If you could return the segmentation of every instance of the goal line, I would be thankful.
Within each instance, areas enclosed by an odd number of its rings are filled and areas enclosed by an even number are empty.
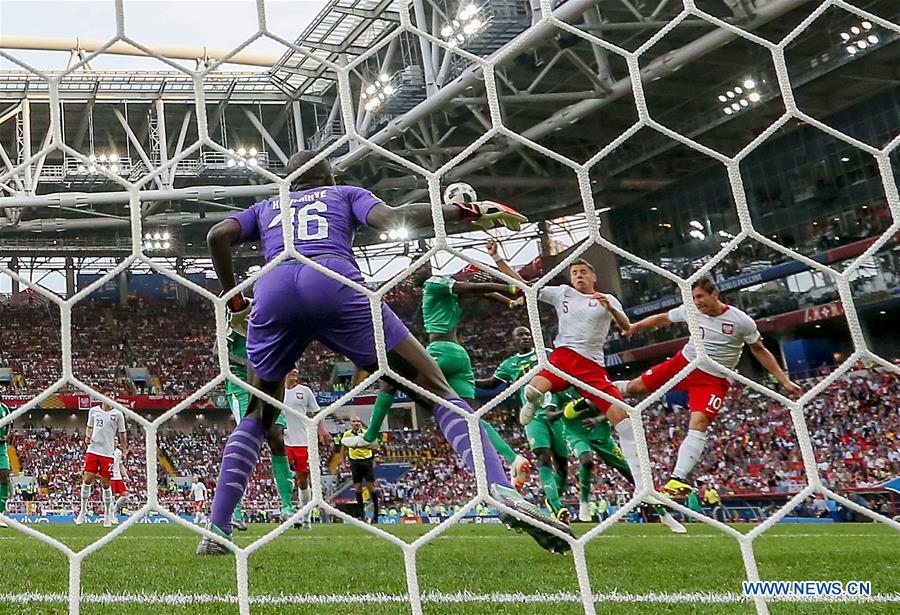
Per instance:
[[[421,595],[422,601],[428,603],[460,604],[471,603],[512,604],[551,604],[582,603],[582,594],[574,592],[527,593],[515,592],[494,592],[490,593],[425,591]],[[233,594],[147,593],[81,594],[81,602],[87,604],[147,604],[171,606],[206,604],[238,604],[238,596]],[[260,606],[318,605],[337,604],[385,604],[389,603],[408,604],[410,597],[406,594],[371,593],[367,594],[303,594],[249,595],[249,604]],[[636,593],[614,591],[593,594],[594,603],[686,603],[727,604],[750,603],[752,599],[739,593],[729,592],[684,592],[678,593],[658,592]],[[851,596],[789,596],[767,599],[768,602],[863,603],[900,603],[900,593],[884,593],[867,597]],[[0,604],[66,603],[69,598],[66,593],[0,593]]]

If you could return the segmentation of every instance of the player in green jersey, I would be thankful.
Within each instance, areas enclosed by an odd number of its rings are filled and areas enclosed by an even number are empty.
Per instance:
[[[9,494],[11,484],[10,477],[10,471],[11,467],[7,447],[7,438],[11,422],[0,427],[0,513],[5,514],[6,506]],[[3,401],[0,395],[0,420],[10,414],[11,410]],[[9,526],[4,522],[0,521],[0,528],[5,528]]]
[[[548,413],[552,420],[563,422],[565,435],[570,451],[579,459],[579,479],[580,493],[579,520],[586,522],[591,521],[590,500],[595,453],[605,465],[616,470],[630,483],[634,486],[634,479],[621,450],[612,435],[612,428],[605,416],[601,413],[588,401],[578,396],[567,401],[561,410]],[[661,521],[675,533],[686,533],[686,528],[679,522],[662,506],[658,506],[654,509]]]
[[[567,481],[568,450],[561,422],[548,420],[547,411],[561,402],[556,396],[548,395],[546,404],[538,409],[534,419],[524,428],[530,448],[534,454],[540,480],[546,499],[546,503],[554,518],[564,523],[570,523],[570,511],[562,504],[560,496],[564,492]],[[512,331],[512,336],[516,353],[506,358],[497,368],[492,377],[476,380],[476,386],[481,389],[493,389],[503,384],[510,385],[533,369],[538,363],[538,358],[529,329],[521,325]],[[525,404],[524,387],[518,391],[519,404]]]
[[[460,282],[447,277],[430,275],[430,267],[425,266],[414,277],[414,283],[423,288],[422,312],[426,331],[429,335],[428,353],[433,357],[455,392],[468,403],[474,400],[476,387],[471,361],[467,351],[458,341],[458,328],[463,311],[459,301],[460,297],[479,296],[501,303],[509,309],[519,306],[518,302],[503,295],[518,293],[517,286],[494,283]],[[370,423],[364,435],[354,437],[352,444],[355,448],[376,446],[383,421],[395,400],[396,391],[390,384],[383,382],[375,402]],[[511,480],[517,489],[521,489],[530,470],[530,463],[525,457],[518,455],[490,424],[482,420],[482,424],[493,446],[506,461],[510,467]]]
[[[278,418],[266,435],[272,457],[272,470],[281,502],[281,514],[286,518],[294,514],[295,510],[292,501],[294,482],[284,443],[284,433],[286,422],[283,414],[279,414]],[[227,339],[230,369],[236,377],[245,382],[249,382],[249,365],[246,346],[246,337],[229,328]],[[226,384],[226,393],[230,409],[237,424],[244,418],[250,403],[250,392],[229,380]],[[234,511],[235,528],[239,530],[247,530],[241,505],[239,502]]]

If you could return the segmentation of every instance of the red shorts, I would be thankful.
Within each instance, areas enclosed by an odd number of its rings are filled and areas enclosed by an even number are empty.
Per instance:
[[[285,446],[287,457],[290,465],[296,474],[309,474],[308,447],[304,446]]]
[[[112,468],[113,458],[109,457],[101,456],[88,452],[85,456],[84,472],[96,474],[103,478],[111,478],[112,474]]]
[[[194,506],[195,510],[200,511],[204,510],[205,500],[195,500],[194,502]]]
[[[553,350],[549,357],[549,362],[560,370],[573,377],[614,398],[621,400],[622,396],[609,379],[605,368],[597,363],[568,348],[562,347]],[[538,375],[552,382],[550,392],[556,393],[572,386],[569,382],[547,370],[543,370]],[[576,390],[587,399],[591,401],[604,414],[612,404],[602,398],[576,386]]]
[[[687,392],[688,398],[688,406],[691,412],[701,412],[711,419],[715,418],[722,406],[730,385],[727,379],[711,375],[699,369],[695,369],[670,390]],[[679,352],[671,358],[645,371],[641,376],[642,381],[649,391],[656,391],[690,363],[683,353]]]
[[[126,485],[124,480],[117,480],[113,479],[110,483],[111,489],[114,495],[119,495],[128,493]]]

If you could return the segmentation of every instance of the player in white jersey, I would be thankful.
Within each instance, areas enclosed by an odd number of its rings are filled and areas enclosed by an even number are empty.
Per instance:
[[[80,492],[81,505],[79,513],[75,520],[76,526],[84,523],[87,513],[88,505],[95,476],[99,475],[102,489],[102,498],[104,506],[104,527],[112,526],[113,505],[113,495],[110,484],[117,442],[121,452],[122,461],[126,458],[127,448],[127,441],[125,419],[123,413],[105,402],[100,405],[90,408],[85,435],[85,443],[87,450],[85,457],[83,480]],[[104,394],[111,399],[115,396],[114,391],[108,391]]]
[[[194,510],[194,515],[193,520],[195,524],[201,524],[205,519],[205,512],[207,497],[207,488],[204,482],[201,481],[199,476],[194,475],[192,483],[190,487],[190,495],[193,502]]]
[[[282,414],[288,426],[284,432],[284,442],[288,459],[295,474],[299,498],[299,504],[302,509],[311,499],[311,491],[309,487],[309,471],[308,440],[306,428],[302,421],[291,413],[283,412]],[[299,371],[295,368],[286,375],[283,403],[287,406],[306,416],[313,417],[320,409],[313,391],[308,387],[298,383]],[[332,439],[321,421],[318,425],[318,441],[326,445]],[[311,529],[308,513],[302,521],[304,529]]]
[[[766,368],[791,395],[800,396],[803,390],[790,380],[769,350],[765,347],[754,320],[744,312],[721,301],[717,289],[710,278],[703,277],[692,284],[693,301],[699,312],[698,319],[704,346],[710,358],[733,371],[739,363],[744,345],[748,346],[761,365]],[[703,365],[692,371],[671,390],[687,392],[690,413],[689,430],[679,448],[675,467],[663,490],[674,495],[686,495],[695,490],[686,479],[699,460],[707,440],[707,430],[721,408],[731,383],[721,369],[713,365]],[[661,388],[697,356],[694,340],[690,340],[677,355],[643,372],[638,378],[628,381],[618,381],[614,384],[624,396],[643,396]],[[648,317],[632,325],[624,334],[628,335],[678,322],[687,322],[686,306],[682,305],[667,312]]]
[[[628,331],[630,323],[619,302],[613,295],[596,292],[597,277],[592,266],[584,259],[577,259],[570,264],[568,271],[571,285],[543,287],[540,291],[537,299],[555,306],[560,329],[554,341],[554,348],[549,357],[550,365],[614,399],[622,400],[622,396],[609,379],[605,368],[603,347],[610,327],[614,322],[621,331]],[[623,405],[613,403],[579,386],[575,386],[576,390],[604,414],[616,431],[622,453],[634,478],[636,492],[643,488],[632,423]],[[526,403],[520,411],[520,422],[525,426],[533,419],[536,409],[547,392],[556,393],[572,386],[569,382],[548,370],[542,370],[525,388]],[[502,267],[503,272],[511,273],[511,268]]]
[[[118,523],[117,517],[119,510],[123,507],[127,500],[128,496],[126,481],[128,478],[127,471],[122,456],[121,449],[115,448],[112,469],[112,475],[110,483],[111,489],[115,500],[112,513],[112,521],[113,525]]]

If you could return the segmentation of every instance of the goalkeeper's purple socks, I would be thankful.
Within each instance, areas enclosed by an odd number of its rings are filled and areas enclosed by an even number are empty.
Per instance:
[[[216,485],[210,520],[216,527],[227,535],[231,535],[233,511],[245,492],[251,475],[257,463],[266,431],[258,421],[252,418],[244,418],[228,439],[224,449],[220,472]]]
[[[444,436],[468,468],[474,473],[474,463],[473,452],[466,419],[442,405],[436,404],[434,408],[434,416]],[[483,425],[479,422],[480,435],[484,457],[488,487],[498,484],[511,489],[513,488],[503,467],[498,454],[487,435]],[[459,397],[449,397],[448,401],[468,413],[473,412],[470,406]]]

